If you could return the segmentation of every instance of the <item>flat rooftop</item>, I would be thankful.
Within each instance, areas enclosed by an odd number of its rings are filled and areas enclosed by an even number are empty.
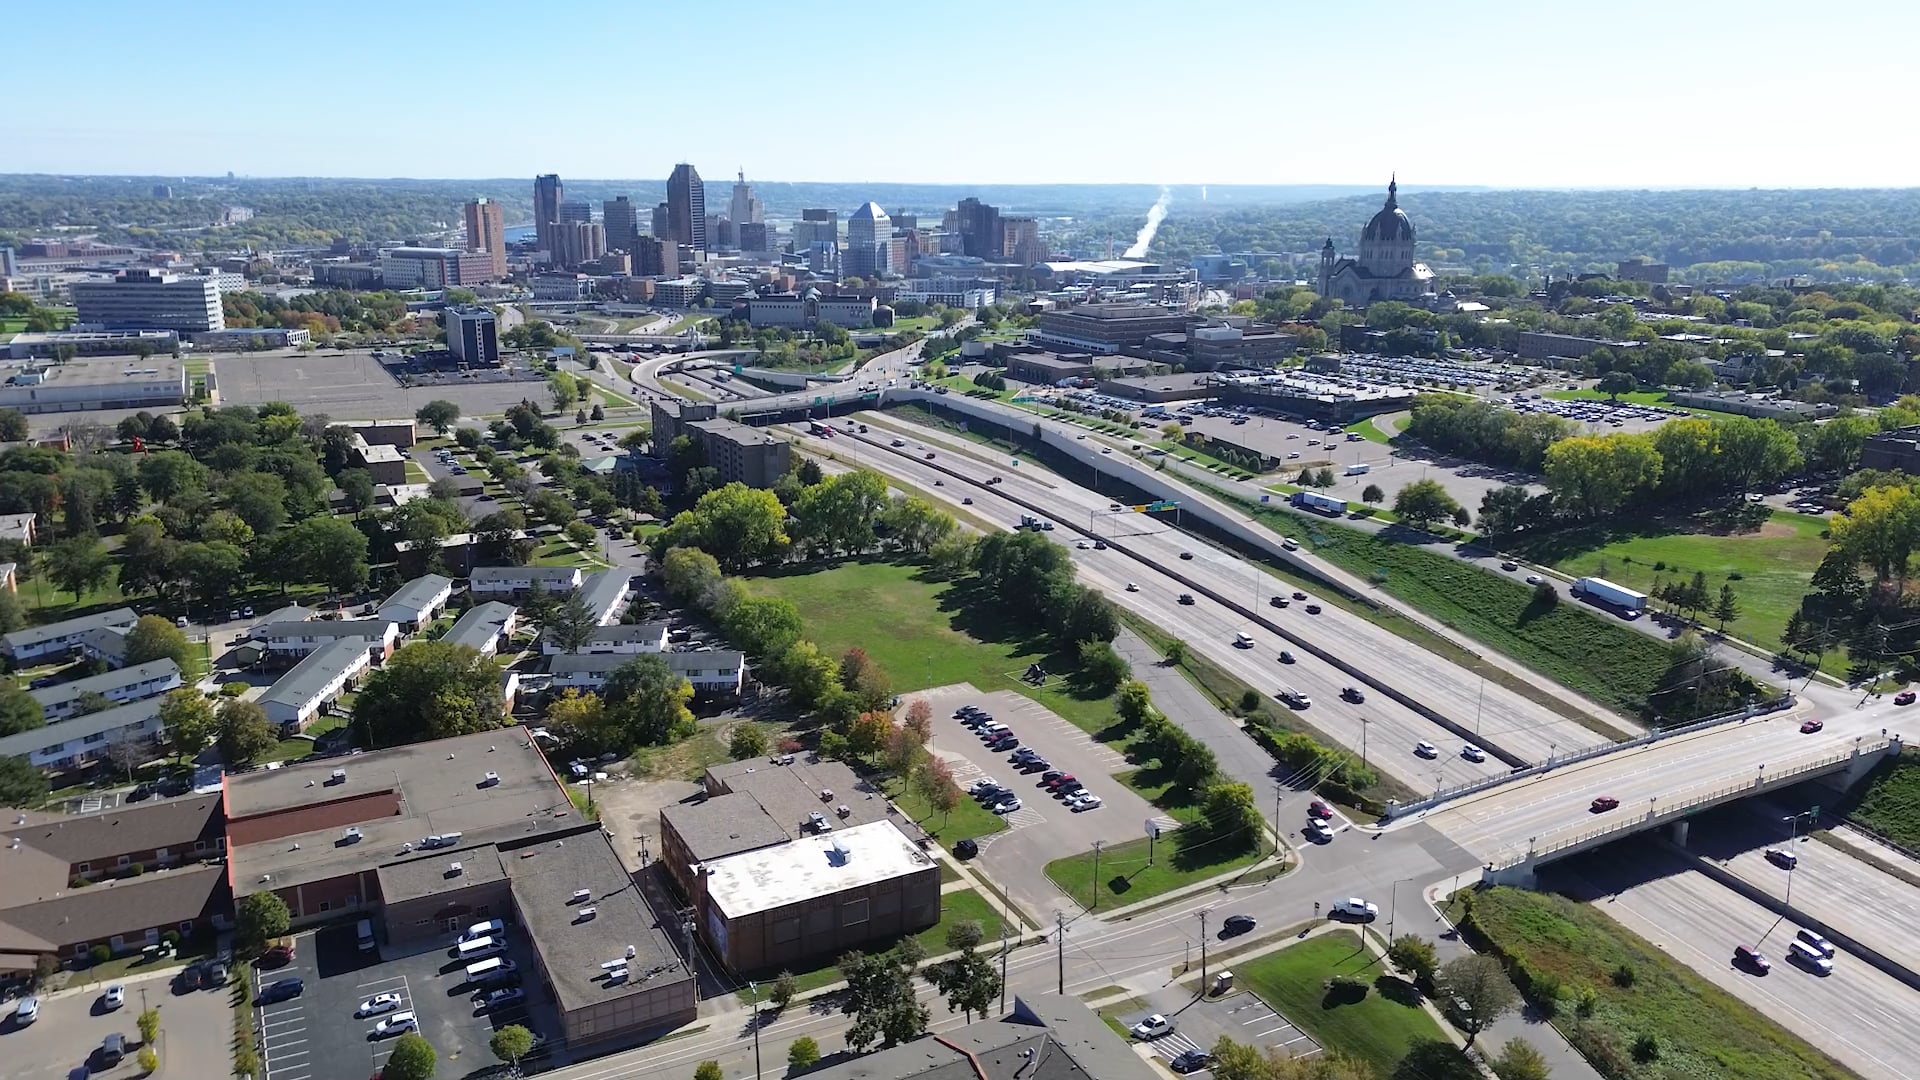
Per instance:
[[[75,359],[42,371],[42,385],[50,387],[85,385],[90,386],[129,383],[182,382],[185,377],[184,362],[168,357],[151,356],[144,359]],[[22,369],[9,366],[5,372],[10,375],[21,373]]]
[[[731,919],[899,877],[933,866],[931,858],[889,821],[880,821],[831,832],[801,836],[788,844],[747,852],[705,863],[707,895],[723,915]]]
[[[505,846],[498,851],[516,906],[538,948],[561,1010],[567,1013],[611,998],[652,990],[693,977],[680,960],[668,936],[617,857],[606,834],[595,826],[568,835]],[[624,959],[628,976],[617,981],[605,964]]]
[[[582,819],[524,728],[501,728],[463,736],[227,776],[225,782],[230,857],[239,894],[261,889],[266,875],[275,889],[414,860],[426,836],[461,833],[460,841],[434,851],[437,862],[455,851],[562,830],[578,825]],[[345,827],[359,828],[359,841],[344,841]],[[332,780],[334,770],[345,770],[345,780]],[[487,782],[486,772],[496,773],[497,781]]]

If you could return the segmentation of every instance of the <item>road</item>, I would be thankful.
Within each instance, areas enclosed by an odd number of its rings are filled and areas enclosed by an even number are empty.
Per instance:
[[[1584,857],[1550,874],[1552,883],[1579,898],[1590,899],[1598,909],[1665,950],[1704,977],[1868,1078],[1883,1080],[1911,1078],[1920,1059],[1920,1027],[1910,1021],[1920,1010],[1920,994],[1856,957],[1839,952],[1831,976],[1818,975],[1785,959],[1786,945],[1799,927],[1720,885],[1656,843],[1636,839],[1596,857]],[[1772,972],[1762,977],[1732,966],[1732,949],[1740,943],[1759,947],[1772,962]],[[1805,844],[1803,852],[1821,845]]]

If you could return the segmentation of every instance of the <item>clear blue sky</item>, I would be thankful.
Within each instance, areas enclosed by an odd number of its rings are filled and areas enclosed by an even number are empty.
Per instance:
[[[977,182],[1381,183],[1392,170],[1411,183],[1513,186],[1908,186],[1920,181],[1920,152],[1908,135],[1920,3],[1870,0],[1824,6],[1763,0],[1427,3],[1165,0],[777,3],[556,0],[346,0],[324,4],[99,1],[15,4],[6,17],[7,56],[20,69],[0,131],[0,172],[472,177],[656,178],[684,159],[716,179],[736,169],[769,180]]]

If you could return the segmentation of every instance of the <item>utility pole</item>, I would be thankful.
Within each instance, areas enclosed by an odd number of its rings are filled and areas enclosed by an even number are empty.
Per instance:
[[[1200,993],[1203,998],[1206,994],[1208,961],[1207,956],[1207,920],[1209,911],[1204,909],[1197,913],[1200,921],[1201,929],[1200,941],[1201,955],[1201,970]]]
[[[1002,982],[1000,994],[1000,1009],[1003,1014],[1006,1008],[1005,1000],[1007,981],[1007,972],[1009,953],[1007,941],[1007,920],[1002,919],[1000,929],[1001,951],[1001,974]]]
[[[1370,722],[1366,717],[1361,718],[1363,736],[1362,755],[1362,761],[1363,767],[1367,767],[1367,739],[1368,729]]]
[[[1064,950],[1065,916],[1063,911],[1056,911],[1056,940],[1057,962],[1057,993],[1064,995]]]
[[[1274,823],[1275,833],[1275,856],[1277,857],[1281,854],[1282,844],[1281,807],[1283,792],[1275,792],[1275,806],[1276,806]]]
[[[1099,868],[1099,857],[1104,842],[1100,840],[1095,840],[1093,844],[1092,902],[1090,910],[1097,909],[1098,903]]]
[[[749,981],[749,987],[753,997],[753,1027],[755,1062],[755,1080],[759,1080],[762,1074],[761,1065],[760,1037],[761,1015],[758,1004],[757,981]]]

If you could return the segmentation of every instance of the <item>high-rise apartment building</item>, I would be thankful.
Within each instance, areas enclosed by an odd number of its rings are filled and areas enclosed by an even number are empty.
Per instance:
[[[711,250],[727,250],[736,248],[734,227],[732,221],[725,215],[711,212],[707,217],[706,231]]]
[[[468,251],[484,252],[489,255],[495,277],[505,277],[507,273],[505,246],[503,209],[500,204],[482,196],[465,204],[464,214]]]
[[[1046,252],[1040,241],[1036,219],[1028,216],[1006,216],[1000,218],[1001,230],[1000,252],[1003,257],[1014,260],[1025,266],[1032,266],[1044,260]]]
[[[753,187],[744,180],[744,173],[742,169],[732,190],[729,216],[736,229],[747,224],[761,223],[764,219],[761,201],[753,193]]]
[[[625,195],[603,202],[603,221],[607,248],[632,253],[639,233],[639,208]]]
[[[120,272],[112,281],[76,281],[69,290],[77,311],[77,322],[83,326],[114,330],[154,329],[187,332],[219,331],[225,329],[220,286],[216,278],[209,276],[183,276],[154,269],[132,268]]]
[[[956,220],[962,239],[962,253],[968,256],[990,259],[1000,258],[1002,254],[1001,246],[1003,239],[998,208],[970,196],[960,201],[956,209]]]
[[[634,276],[649,277],[676,276],[679,271],[679,245],[670,239],[643,237],[638,240],[632,270]]]
[[[445,312],[448,349],[457,361],[469,365],[497,366],[500,357],[497,336],[497,319],[489,309],[479,306],[448,307]]]
[[[542,250],[550,252],[554,250],[553,226],[560,221],[560,205],[564,197],[564,188],[558,174],[544,174],[536,177],[534,184],[533,203],[537,245]]]
[[[703,183],[695,167],[687,163],[679,163],[674,169],[667,184],[670,238],[683,247],[695,252],[708,251],[707,222]]]
[[[891,219],[876,203],[869,201],[854,211],[847,223],[847,242],[842,254],[841,270],[846,275],[864,277],[880,276],[888,271],[889,243],[892,231]]]
[[[772,238],[769,226],[762,221],[736,224],[738,244],[743,252],[766,252],[771,250]]]

